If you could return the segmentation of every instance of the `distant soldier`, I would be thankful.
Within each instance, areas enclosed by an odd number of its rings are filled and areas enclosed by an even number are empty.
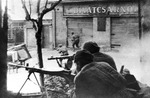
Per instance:
[[[76,34],[75,35],[73,31],[71,34],[72,34],[72,38],[71,38],[73,50],[75,51],[75,45],[77,49],[78,47],[79,49],[80,36]]]

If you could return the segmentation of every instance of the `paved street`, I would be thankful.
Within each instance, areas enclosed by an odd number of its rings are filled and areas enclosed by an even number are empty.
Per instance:
[[[124,51],[120,51],[122,52],[106,52],[106,53],[111,55],[114,59],[116,62],[117,68],[119,72],[122,65],[123,65],[131,71],[131,74],[134,74],[137,79],[138,80],[145,84],[146,84],[150,85],[149,80],[150,80],[149,73],[150,67],[148,66],[149,62],[142,63],[138,62],[140,61],[140,56],[135,54],[139,54],[138,51],[134,51],[134,52],[131,51],[127,53]],[[28,74],[28,70],[27,72],[24,68],[20,68],[17,74],[16,71],[10,70],[12,71],[8,72],[8,90],[15,92],[18,92],[21,87],[27,78]],[[43,49],[43,53],[44,69],[49,70],[63,70],[56,64],[58,63],[54,60],[48,60],[46,59],[52,56],[60,56],[56,50],[52,51],[47,49]],[[27,81],[25,85],[22,89],[21,92],[24,93],[29,93],[40,92],[40,90],[39,86],[38,86],[33,74],[30,77],[31,81],[29,80]],[[31,67],[38,67],[37,62],[37,60],[36,55],[37,57],[36,49],[29,49],[30,53],[32,57],[31,59],[26,62],[30,64],[28,65]],[[72,52],[74,51],[69,50],[69,54],[71,55],[75,53],[76,52]],[[36,72],[36,76],[38,77],[39,76]],[[123,52],[124,54],[124,55],[122,54]],[[134,54],[132,54],[133,52]]]

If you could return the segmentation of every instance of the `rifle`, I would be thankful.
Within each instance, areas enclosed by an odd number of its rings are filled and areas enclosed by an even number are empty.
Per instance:
[[[48,60],[56,60],[59,66],[59,67],[62,67],[62,62],[64,59],[67,59],[67,64],[65,65],[66,68],[67,66],[72,66],[72,65],[70,65],[70,63],[69,62],[72,62],[74,60],[74,54],[70,56],[51,57],[51,58],[48,58]],[[69,64],[69,65],[68,64]],[[68,69],[68,68],[67,69]]]
[[[64,60],[62,59],[71,59],[69,58],[73,59],[74,57],[74,55],[70,56],[65,56],[55,57],[51,57],[47,59],[50,60],[60,59]]]

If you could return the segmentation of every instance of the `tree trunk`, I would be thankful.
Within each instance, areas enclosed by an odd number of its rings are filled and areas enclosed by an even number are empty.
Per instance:
[[[41,0],[37,0],[37,12],[38,18],[36,20],[31,18],[31,13],[29,13],[27,8],[26,7],[25,1],[24,0],[20,0],[22,1],[22,4],[26,14],[26,20],[32,21],[32,22],[36,24],[37,25],[33,25],[35,26],[35,30],[37,31],[35,36],[36,36],[37,43],[36,41],[37,47],[38,61],[40,69],[41,68],[43,68],[43,62],[42,51],[41,36],[42,31],[43,27],[43,19],[44,15],[54,9],[56,5],[57,5],[63,0],[60,0],[53,4],[52,5],[51,7],[48,7],[48,2],[46,2],[45,7],[42,11],[41,14],[39,10],[40,10],[39,8],[40,6]],[[41,86],[44,86],[44,73],[43,75],[41,72],[40,77]]]
[[[38,63],[39,63],[39,68],[43,68],[42,45],[41,45],[41,32],[42,32],[43,25],[40,25],[38,26],[38,29],[36,33],[36,39],[37,39],[37,54],[38,54]],[[44,86],[44,74],[40,73],[40,82],[41,82],[41,86]],[[39,23],[40,24],[40,23]]]

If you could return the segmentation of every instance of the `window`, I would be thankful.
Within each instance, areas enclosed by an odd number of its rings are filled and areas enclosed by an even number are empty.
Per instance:
[[[97,18],[98,22],[97,20],[97,31],[106,31],[106,18]]]

